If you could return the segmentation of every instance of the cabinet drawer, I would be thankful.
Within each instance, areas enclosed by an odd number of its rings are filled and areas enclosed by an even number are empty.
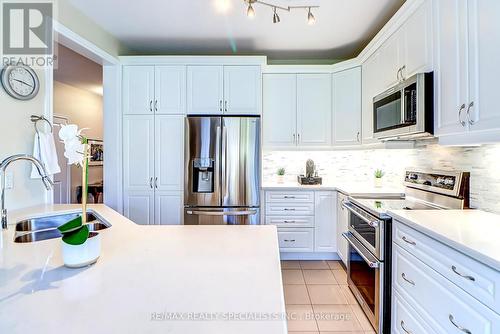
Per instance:
[[[435,334],[435,332],[428,327],[428,320],[420,315],[400,296],[398,292],[394,290],[392,296],[392,316],[391,333],[400,334],[406,334],[410,333],[415,334]]]
[[[266,216],[265,221],[266,225],[275,225],[281,227],[314,227],[314,216]]]
[[[271,191],[267,191],[266,194],[266,203],[280,202],[293,203],[314,203],[314,192],[310,191],[293,191],[285,192]]]
[[[314,203],[270,203],[266,205],[266,215],[297,216],[306,215],[314,215]]]
[[[393,230],[393,240],[403,248],[407,250],[429,266],[483,303],[494,310],[500,310],[500,274],[495,270],[413,229],[401,223],[395,222]]]
[[[402,248],[398,244],[393,244],[393,286],[409,303],[418,305],[421,311],[431,324],[432,328],[439,333],[472,333],[491,334],[500,332],[500,316],[459,288]],[[464,329],[462,331],[458,330],[458,326]]]
[[[309,252],[313,251],[314,237],[314,232],[312,228],[304,228],[300,229],[278,229],[278,239],[279,243],[280,251],[287,252]]]

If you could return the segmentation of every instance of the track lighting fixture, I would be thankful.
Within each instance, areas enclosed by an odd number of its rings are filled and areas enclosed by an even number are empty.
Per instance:
[[[285,7],[274,4],[272,0],[243,0],[247,6],[247,15],[250,19],[255,17],[255,11],[252,4],[258,4],[266,6],[271,7],[273,11],[273,23],[280,23],[280,18],[277,12],[277,8],[278,9],[289,12],[296,9],[307,9],[307,24],[312,25],[316,23],[316,19],[311,10],[313,8],[319,8],[319,6],[289,6]]]

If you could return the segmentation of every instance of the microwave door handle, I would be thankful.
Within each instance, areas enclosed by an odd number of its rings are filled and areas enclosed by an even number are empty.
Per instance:
[[[366,250],[364,250],[364,248],[358,240],[349,232],[345,233],[342,233],[342,235],[348,242],[350,246],[354,248],[356,251],[363,259],[368,265],[371,268],[375,268],[375,269],[380,267],[380,262],[372,255]]]

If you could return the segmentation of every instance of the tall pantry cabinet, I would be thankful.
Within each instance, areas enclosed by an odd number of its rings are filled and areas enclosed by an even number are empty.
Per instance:
[[[182,224],[183,192],[184,122],[186,106],[186,66],[133,66],[123,66],[123,186],[124,214],[135,223],[145,225]]]

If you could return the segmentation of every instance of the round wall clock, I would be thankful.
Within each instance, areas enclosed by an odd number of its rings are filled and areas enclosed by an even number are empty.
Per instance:
[[[8,65],[4,67],[1,73],[1,82],[6,92],[13,97],[20,100],[29,100],[35,97],[38,93],[40,84],[39,79],[33,69],[28,66],[20,64],[22,65]]]

